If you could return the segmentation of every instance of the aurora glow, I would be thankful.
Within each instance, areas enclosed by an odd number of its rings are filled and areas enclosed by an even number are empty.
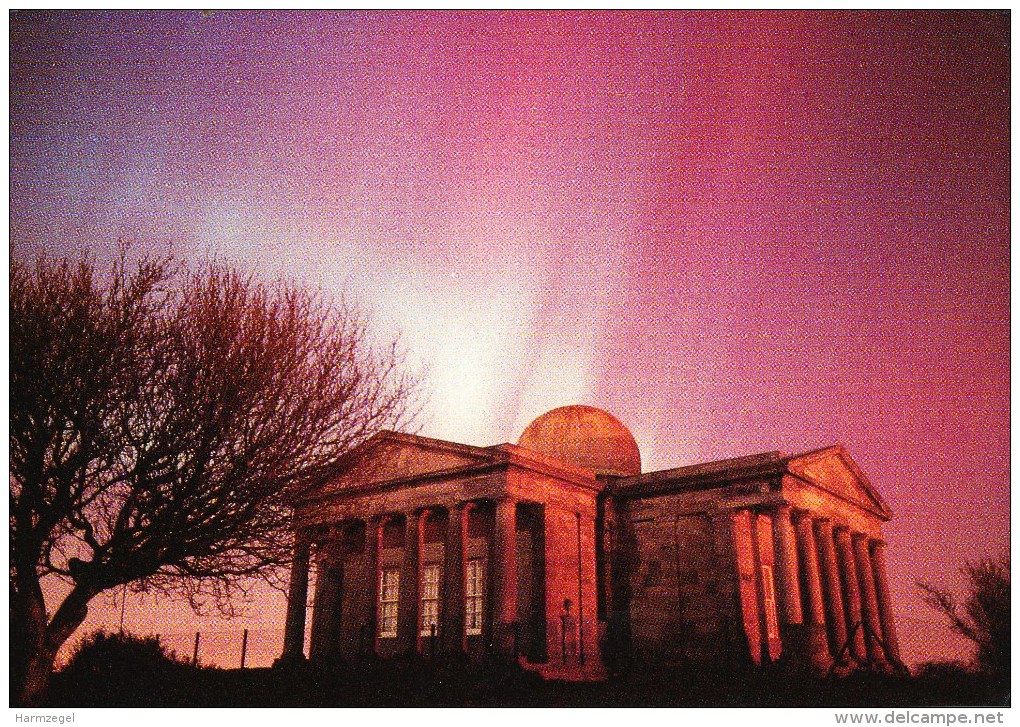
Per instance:
[[[105,258],[123,237],[139,249],[173,247],[186,257],[216,256],[351,292],[371,307],[382,335],[400,331],[415,360],[430,366],[430,405],[422,434],[483,445],[515,440],[531,418],[555,406],[582,402],[609,410],[635,432],[646,470],[777,449],[793,452],[844,442],[897,514],[887,530],[895,604],[907,661],[956,656],[959,645],[921,604],[915,579],[952,585],[963,560],[995,556],[1008,548],[1009,506],[1010,17],[1008,13],[664,13],[360,13],[18,12],[11,17],[10,237],[13,256],[88,251]],[[181,633],[197,628],[179,606],[128,603],[128,626],[147,632],[169,618]],[[282,627],[283,597],[273,594],[247,619],[218,628]],[[117,623],[119,609],[101,605],[88,623]]]

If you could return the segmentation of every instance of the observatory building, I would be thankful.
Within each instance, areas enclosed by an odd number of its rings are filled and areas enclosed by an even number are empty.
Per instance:
[[[283,660],[304,658],[310,564],[315,568],[309,660],[320,663],[376,655],[462,653],[513,660],[550,678],[597,679],[625,659],[744,666],[783,660],[820,671],[832,667],[886,669],[899,663],[895,625],[891,612],[881,527],[892,513],[840,444],[793,456],[772,452],[643,474],[637,441],[620,421],[601,409],[577,405],[546,412],[527,427],[516,444],[478,447],[388,431],[380,432],[351,453],[335,478],[295,502],[296,549],[291,578]]]

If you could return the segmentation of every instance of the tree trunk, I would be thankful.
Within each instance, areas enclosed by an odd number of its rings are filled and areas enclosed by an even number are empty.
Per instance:
[[[41,590],[35,589],[20,597],[12,609],[11,631],[21,630],[24,652],[21,658],[22,667],[19,674],[15,675],[17,700],[16,706],[40,706],[45,698],[57,654],[60,648],[86,618],[88,610],[86,606],[95,593],[78,585],[66,598],[48,624]]]
[[[56,656],[56,652],[45,649],[30,656],[21,684],[18,702],[19,706],[41,706],[46,695]]]
[[[34,569],[28,569],[24,567],[18,568],[15,581],[17,588],[12,583],[10,611],[10,633],[12,650],[11,669],[11,697],[15,704],[28,706],[26,686],[31,663],[45,648],[47,617],[44,598],[38,579],[34,577]]]

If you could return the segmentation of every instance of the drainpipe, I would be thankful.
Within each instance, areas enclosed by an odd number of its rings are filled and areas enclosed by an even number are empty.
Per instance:
[[[577,528],[577,563],[578,585],[578,626],[579,630],[578,643],[579,662],[583,665],[585,660],[584,651],[583,608],[582,554],[581,549],[581,517],[580,513],[575,513]]]

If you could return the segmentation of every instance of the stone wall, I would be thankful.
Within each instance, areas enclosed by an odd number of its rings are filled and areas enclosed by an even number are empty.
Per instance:
[[[672,661],[717,662],[747,651],[746,641],[737,638],[734,620],[740,620],[734,605],[741,601],[734,534],[706,512],[685,512],[683,497],[679,495],[665,495],[657,497],[633,500],[625,504],[619,520],[623,527],[618,547],[623,549],[622,557],[616,558],[616,567],[626,572],[612,574],[615,582],[629,592],[630,655],[639,659],[664,659]]]
[[[517,614],[518,630],[517,641],[518,653],[534,663],[545,662],[547,655],[547,629],[545,611],[546,600],[545,579],[545,566],[544,511],[541,506],[523,505],[518,508],[516,553],[517,559]]]
[[[371,625],[374,620],[374,599],[375,583],[367,579],[368,567],[368,556],[363,536],[356,533],[346,539],[343,572],[343,589],[341,597],[342,616],[341,629],[341,655],[346,656],[366,653],[370,650],[374,636]]]
[[[548,657],[550,663],[569,663],[583,659],[596,663],[599,658],[597,619],[597,593],[595,581],[595,538],[594,517],[581,515],[556,505],[545,505],[545,516],[546,618]],[[570,607],[568,612],[564,603],[569,599]]]

